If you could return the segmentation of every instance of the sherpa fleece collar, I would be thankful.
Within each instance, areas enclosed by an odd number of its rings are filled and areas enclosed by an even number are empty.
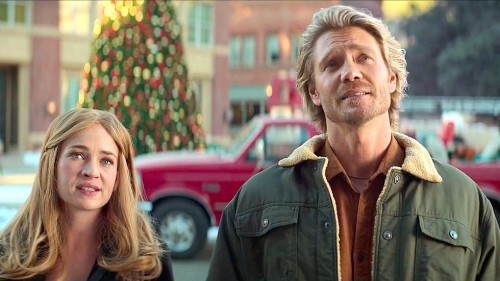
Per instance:
[[[406,172],[427,181],[434,182],[441,182],[442,178],[437,171],[435,167],[432,159],[427,150],[416,140],[401,133],[393,132],[394,137],[399,144],[405,151],[405,158],[401,169]],[[314,136],[292,152],[288,157],[283,159],[278,162],[278,166],[288,167],[293,166],[305,160],[316,160],[324,158],[315,154],[324,144],[326,140],[326,134],[321,134],[323,135]]]

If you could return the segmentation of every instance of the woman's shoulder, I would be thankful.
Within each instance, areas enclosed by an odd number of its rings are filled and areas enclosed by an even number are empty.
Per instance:
[[[169,252],[168,247],[165,243],[161,243],[164,249],[164,251],[161,257],[162,269],[161,275],[156,279],[158,280],[174,281],[173,275],[173,271],[172,268],[170,250]]]

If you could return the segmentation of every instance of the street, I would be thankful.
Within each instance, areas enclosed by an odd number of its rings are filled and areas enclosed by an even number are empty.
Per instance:
[[[172,264],[173,268],[174,276],[175,281],[204,281],[207,276],[210,260],[211,255],[213,250],[215,241],[217,234],[217,227],[212,227],[208,233],[208,241],[203,250],[198,254],[196,258],[189,260],[173,260]]]

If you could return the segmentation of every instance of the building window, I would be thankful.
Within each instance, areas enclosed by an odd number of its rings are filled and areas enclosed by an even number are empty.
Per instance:
[[[104,2],[92,1],[59,1],[59,27],[61,32],[73,34],[84,35],[92,35],[92,32],[95,20],[98,16],[99,12],[103,10]]]
[[[203,100],[202,98],[203,94],[202,89],[203,91],[202,82],[203,81],[194,79],[193,81],[192,79],[192,88],[194,92],[196,105],[196,111],[198,112],[202,112],[203,105],[202,104]]]
[[[62,111],[60,112],[65,112],[70,110],[76,107],[78,103],[78,99],[79,97],[81,73],[76,71],[64,72],[63,76],[62,91],[63,89]]]
[[[280,49],[279,38],[278,34],[269,34],[266,40],[266,60],[267,64],[276,64],[279,62],[280,58]]]
[[[238,67],[240,66],[241,48],[241,41],[239,37],[231,37],[230,40],[229,60],[229,62],[230,67]]]
[[[253,67],[255,64],[256,43],[255,37],[253,36],[245,36],[243,40],[243,66],[248,67]]]
[[[291,37],[291,59],[292,63],[296,63],[297,62],[298,54],[298,49],[300,41],[300,35],[296,34],[293,34]]]
[[[188,41],[192,44],[196,46],[208,46],[212,44],[213,24],[213,7],[211,4],[202,2],[194,2],[189,9],[188,18]]]
[[[230,48],[229,61],[230,67],[236,68],[242,65],[247,68],[255,66],[255,62],[256,58],[255,59],[256,49],[256,42],[255,37],[251,35],[240,37],[241,36],[232,37],[230,40]]]
[[[231,126],[237,129],[241,126],[249,122],[255,115],[265,114],[265,106],[263,102],[253,101],[240,101],[242,102],[231,103],[231,110],[233,115],[231,122]]]
[[[8,1],[0,0],[0,24],[15,25],[29,25],[31,16],[31,9],[32,1]]]

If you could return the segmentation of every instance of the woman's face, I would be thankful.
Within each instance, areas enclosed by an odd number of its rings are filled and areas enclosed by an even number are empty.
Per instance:
[[[60,197],[66,204],[67,208],[70,212],[87,211],[100,211],[102,207],[108,203],[117,183],[117,174],[119,149],[113,139],[101,125],[96,124],[76,134],[62,143],[57,166],[57,191]]]

